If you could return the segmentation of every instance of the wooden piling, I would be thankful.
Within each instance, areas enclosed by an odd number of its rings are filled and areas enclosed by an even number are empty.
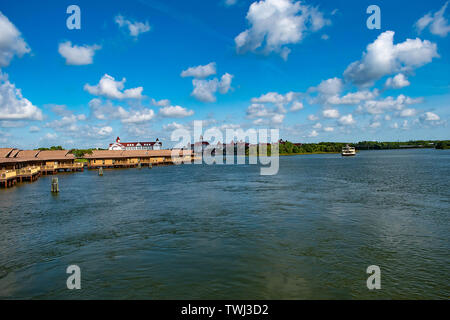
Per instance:
[[[59,183],[58,178],[54,177],[53,179],[52,177],[51,192],[54,193],[58,193],[59,191]]]
[[[98,174],[99,176],[103,176],[103,167],[99,167]]]

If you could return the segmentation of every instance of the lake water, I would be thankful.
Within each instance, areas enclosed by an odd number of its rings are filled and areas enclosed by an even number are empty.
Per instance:
[[[229,299],[388,299],[449,298],[450,254],[450,151],[426,150],[394,150],[390,151],[362,151],[356,157],[346,158],[334,154],[281,157],[279,174],[275,176],[259,176],[259,166],[191,165],[133,169],[105,170],[102,177],[95,171],[59,175],[60,195],[50,194],[51,176],[40,178],[37,182],[21,184],[14,188],[0,190],[0,298],[58,298]],[[81,268],[81,290],[68,290],[66,286],[66,268],[73,263]],[[381,268],[381,290],[369,291],[366,286],[366,268],[374,264]]]

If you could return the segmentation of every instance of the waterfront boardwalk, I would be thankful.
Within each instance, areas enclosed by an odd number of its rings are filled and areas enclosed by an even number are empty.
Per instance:
[[[44,151],[36,150],[21,150],[13,148],[0,148],[0,187],[4,188],[8,188],[25,181],[34,182],[42,175],[53,175],[59,172],[70,172],[83,171],[85,163],[76,162],[75,156],[66,150],[48,150]],[[87,162],[86,164],[88,169],[108,168],[127,168],[149,166],[169,165],[192,162],[193,154],[192,150],[127,150],[121,151],[99,150],[95,150],[91,153],[83,155]]]

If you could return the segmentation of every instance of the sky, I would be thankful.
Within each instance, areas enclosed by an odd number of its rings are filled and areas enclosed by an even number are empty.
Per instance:
[[[17,0],[0,2],[0,147],[33,148],[60,145],[66,148],[108,147],[118,135],[122,141],[154,141],[158,137],[166,148],[172,146],[171,135],[174,129],[192,130],[194,121],[201,120],[204,128],[231,129],[279,129],[281,138],[295,142],[314,142],[327,141],[354,142],[366,140],[401,141],[420,139],[449,139],[450,101],[450,10],[448,2],[440,0],[421,1],[309,0],[201,0],[179,1],[172,0],[82,1],[45,0],[39,1]],[[380,29],[369,29],[367,8],[375,3],[380,9]],[[80,10],[80,29],[73,28],[72,9],[67,12],[70,5],[77,5]]]

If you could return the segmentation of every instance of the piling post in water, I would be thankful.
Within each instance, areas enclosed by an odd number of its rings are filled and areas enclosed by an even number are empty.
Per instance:
[[[141,169],[142,167],[141,163],[139,161],[138,165],[138,169]]]
[[[58,193],[59,191],[59,183],[58,178],[54,177],[52,179],[51,188],[51,192],[54,193]]]
[[[150,163],[149,165],[149,169],[152,169],[152,164]]]
[[[103,176],[103,167],[100,167],[98,171],[98,175],[101,176]]]

